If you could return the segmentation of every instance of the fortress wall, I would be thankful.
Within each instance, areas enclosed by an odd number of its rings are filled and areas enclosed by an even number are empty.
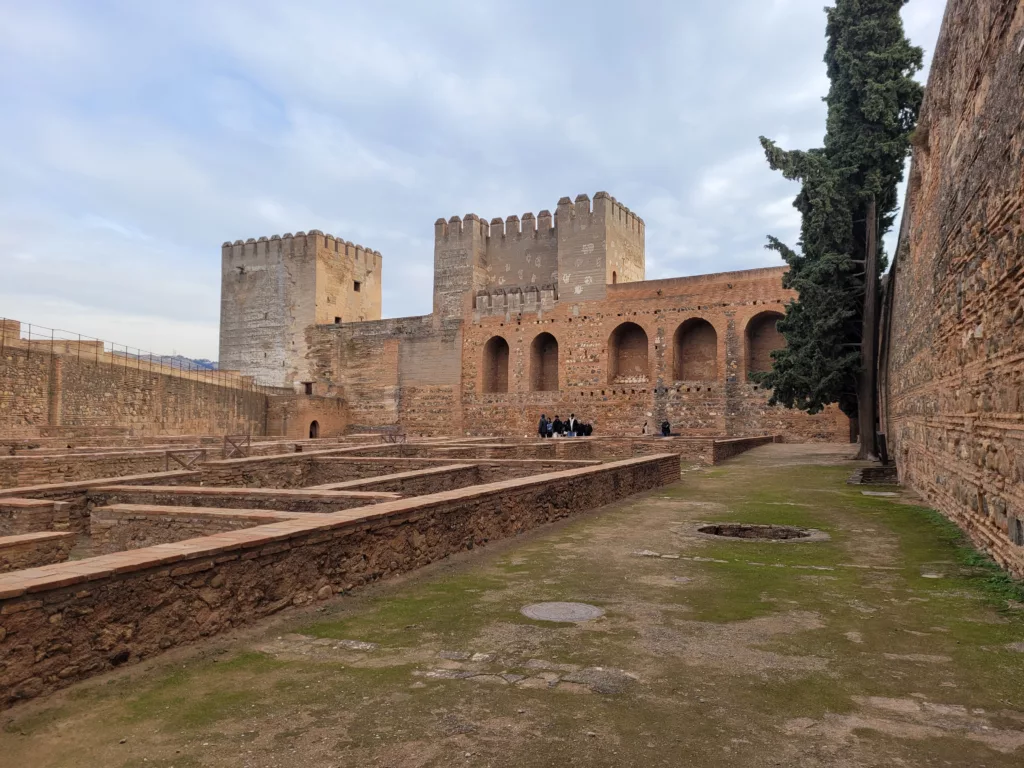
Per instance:
[[[308,380],[303,374],[305,363],[305,328],[315,322],[316,258],[316,235],[294,234],[224,243],[222,250],[220,343],[219,361],[223,368],[242,371],[266,385],[293,388],[297,381]]]
[[[382,310],[382,258],[380,253],[315,230],[308,235],[314,236],[316,252],[316,302],[315,323],[333,323],[337,317],[343,322],[357,322],[380,319]]]
[[[889,277],[884,316],[889,319],[881,360],[882,422],[903,483],[915,489],[1018,576],[1024,576],[1024,367],[1024,77],[1024,4],[1011,0],[949,0],[915,140],[913,162],[899,248]]]
[[[849,441],[849,421],[835,407],[818,416],[767,406],[768,394],[747,381],[747,329],[751,321],[769,311],[781,314],[792,293],[781,288],[782,268],[607,286],[607,300],[575,303],[564,299],[548,311],[476,317],[464,328],[462,397],[465,431],[474,434],[534,434],[540,413],[565,417],[571,412],[595,425],[597,435],[638,435],[645,420],[653,432],[665,418],[684,435],[716,435],[785,434],[787,440]],[[712,381],[676,380],[674,362],[676,329],[694,317],[708,321],[717,335],[717,374]],[[637,324],[647,335],[648,377],[609,381],[609,341],[617,327],[626,322]],[[559,391],[531,391],[531,346],[537,334],[548,332],[558,341]],[[486,392],[479,371],[484,367],[485,345],[493,336],[501,336],[509,345],[509,392]]]
[[[80,358],[75,353],[51,355],[46,351],[6,347],[0,358],[0,431],[5,436],[34,436],[49,428],[60,428],[85,437],[92,431],[103,433],[111,428],[130,430],[134,435],[162,435],[263,433],[266,396],[243,386],[216,383],[215,375],[198,380],[170,371],[150,370],[144,360],[119,364]]]
[[[492,219],[488,229],[489,236],[486,242],[486,288],[525,287],[530,286],[538,288],[555,284],[558,279],[558,243],[553,217],[549,211],[543,210],[536,216],[532,213],[524,213],[521,220],[518,216],[509,216],[504,222],[499,218]]]

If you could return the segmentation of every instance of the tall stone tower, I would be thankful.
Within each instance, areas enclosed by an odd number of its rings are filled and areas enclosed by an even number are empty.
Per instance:
[[[463,317],[467,308],[474,306],[476,294],[493,294],[498,298],[487,307],[541,306],[548,296],[561,301],[587,301],[605,299],[608,285],[645,280],[645,222],[605,192],[597,192],[593,201],[585,194],[559,200],[554,216],[547,210],[485,221],[473,214],[435,222],[434,279],[434,316],[444,320]]]
[[[222,244],[221,310],[219,366],[255,377],[258,383],[304,391],[304,384],[313,381],[307,357],[306,329],[311,325],[381,319],[381,253],[315,230]]]

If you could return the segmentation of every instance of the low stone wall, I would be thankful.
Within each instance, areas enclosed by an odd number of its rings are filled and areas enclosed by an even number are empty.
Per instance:
[[[0,536],[8,536],[36,532],[63,530],[68,529],[68,504],[64,502],[56,502],[52,500],[38,499],[1,498],[0,503]]]
[[[306,604],[378,579],[405,572],[456,553],[658,487],[680,477],[678,455],[661,455],[460,489],[413,499],[403,499],[325,516],[306,516],[283,522],[0,576],[0,657],[6,661],[0,671],[0,702],[8,704],[35,696],[126,663],[248,623],[292,605]]]
[[[715,440],[713,444],[713,454],[712,463],[717,464],[727,459],[759,446],[776,442],[781,442],[781,439],[774,436],[758,436],[760,437],[736,438]]]
[[[327,490],[354,490],[372,492],[393,492],[408,496],[425,495],[481,483],[479,468],[471,464],[456,464],[435,467],[323,485],[318,487]]]
[[[205,485],[259,488],[301,488],[315,483],[311,473],[314,461],[317,457],[363,452],[369,449],[363,446],[345,446],[321,450],[266,456],[210,461],[201,466],[201,482]]]
[[[118,504],[132,504],[193,507],[213,507],[225,509],[247,509],[324,514],[397,499],[399,494],[380,492],[291,489],[230,488],[186,486],[109,486],[91,490],[87,496],[90,509]]]
[[[164,471],[166,459],[163,450],[98,453],[70,453],[32,456],[28,455],[0,456],[0,488],[6,488],[139,474]]]
[[[36,532],[0,537],[0,573],[22,570],[66,561],[75,541],[75,534],[68,532]],[[0,614],[0,626],[5,618]],[[0,631],[0,639],[4,633]]]
[[[450,465],[452,458],[398,457],[371,457],[331,456],[316,459],[310,471],[315,483],[312,487],[340,482],[370,478],[386,475]],[[475,459],[471,462],[477,467],[481,477],[480,482],[489,482],[600,464],[598,460],[518,459]]]
[[[224,532],[249,528],[294,518],[298,513],[278,512],[258,510],[244,510],[125,504],[94,508],[90,516],[91,543],[94,553],[101,554],[136,549]]]
[[[91,488],[115,484],[137,486],[148,485],[175,485],[179,483],[198,481],[200,476],[198,471],[175,471],[113,478],[109,477],[45,485],[29,486],[0,490],[0,504],[12,498],[44,499],[62,503],[66,505],[55,512],[61,520],[66,519],[68,529],[77,533],[87,533],[89,528],[89,506],[87,492]]]

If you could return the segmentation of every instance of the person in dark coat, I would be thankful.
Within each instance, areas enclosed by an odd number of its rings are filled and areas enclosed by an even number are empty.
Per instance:
[[[574,413],[571,413],[569,418],[565,424],[567,436],[571,437],[576,435],[579,430],[579,423],[576,419]]]
[[[663,437],[668,437],[671,433],[671,429],[670,424],[666,419],[661,426],[661,432]]]
[[[540,421],[538,427],[538,431],[541,438],[547,437],[548,433],[548,422],[545,414],[541,414]]]
[[[553,422],[553,431],[555,435],[560,436],[564,435],[564,423],[560,419],[557,413]]]

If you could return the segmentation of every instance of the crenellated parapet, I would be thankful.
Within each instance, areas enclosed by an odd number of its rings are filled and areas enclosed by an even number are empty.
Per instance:
[[[315,229],[307,232],[286,233],[234,241],[227,241],[222,244],[222,256],[230,260],[305,253],[310,249],[310,253],[326,250],[337,254],[341,257],[374,265],[380,262],[382,256],[380,252]]]
[[[473,309],[476,316],[502,315],[537,312],[553,309],[558,299],[558,285],[553,283],[541,286],[516,286],[478,291],[474,297]]]

